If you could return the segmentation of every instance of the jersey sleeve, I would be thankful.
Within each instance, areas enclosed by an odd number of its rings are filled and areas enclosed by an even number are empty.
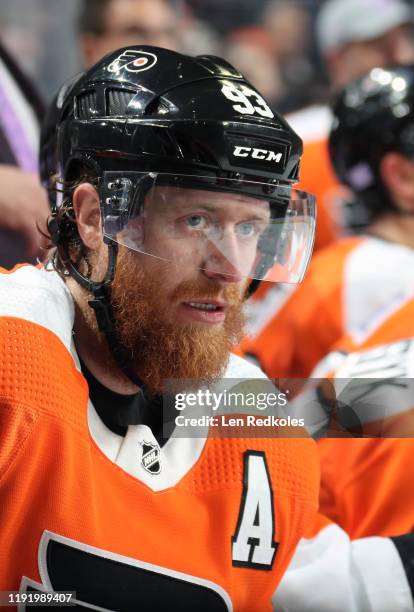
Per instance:
[[[72,406],[79,400],[84,402],[87,395],[86,382],[76,368],[70,349],[72,340],[73,304],[65,285],[55,274],[25,264],[9,272],[0,270],[0,478],[4,477],[15,461],[36,428],[37,422],[45,414],[56,416],[62,414],[64,419],[69,420],[74,411]]]
[[[308,611],[329,612],[389,612],[412,612],[414,608],[410,583],[401,557],[394,542],[390,538],[372,537],[351,541],[348,535],[337,525],[327,523],[320,516],[318,528],[323,527],[312,537],[301,540],[289,567],[272,599],[274,612],[293,612]]]

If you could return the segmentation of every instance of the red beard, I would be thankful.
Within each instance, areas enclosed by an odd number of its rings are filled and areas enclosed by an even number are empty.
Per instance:
[[[143,270],[137,257],[126,250],[120,253],[115,279],[112,286],[112,303],[119,339],[129,355],[131,364],[136,373],[152,393],[162,393],[164,381],[174,381],[174,386],[178,391],[181,380],[189,379],[209,383],[219,378],[224,372],[229,360],[231,349],[242,339],[245,322],[242,309],[243,295],[240,285],[230,285],[224,288],[216,282],[201,276],[198,281],[186,281],[177,286],[167,300],[163,287],[168,286],[168,281],[175,269],[172,264],[160,262],[156,277]],[[224,324],[210,327],[193,324],[177,325],[168,317],[170,306],[192,300],[225,300],[228,304]]]

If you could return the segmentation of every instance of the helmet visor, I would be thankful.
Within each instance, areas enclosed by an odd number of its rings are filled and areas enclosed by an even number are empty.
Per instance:
[[[315,206],[314,197],[304,192],[288,187],[253,181],[202,176],[153,173],[108,173],[104,174],[103,224],[105,237],[133,250],[179,266],[194,266],[212,275],[225,277],[234,282],[240,282],[247,279],[265,279],[271,282],[297,283],[302,280],[311,255],[315,229]]]

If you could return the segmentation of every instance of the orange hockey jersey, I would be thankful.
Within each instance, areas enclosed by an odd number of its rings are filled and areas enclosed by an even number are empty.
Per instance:
[[[88,387],[81,373],[72,335],[74,305],[68,289],[55,273],[24,266],[0,278],[0,590],[74,591],[77,605],[117,610],[178,610],[263,612],[271,610],[271,599],[303,534],[313,522],[317,505],[319,475],[314,441],[306,438],[250,439],[170,438],[161,449],[147,425],[130,425],[124,438],[105,427],[88,398]],[[260,370],[232,355],[226,378],[259,378]]]
[[[365,341],[389,316],[396,309],[408,301],[414,293],[414,251],[406,247],[371,237],[352,237],[342,239],[316,255],[304,280],[265,327],[254,337],[248,337],[241,343],[241,353],[253,355],[270,378],[307,377],[316,365],[342,337],[347,337],[356,347]]]

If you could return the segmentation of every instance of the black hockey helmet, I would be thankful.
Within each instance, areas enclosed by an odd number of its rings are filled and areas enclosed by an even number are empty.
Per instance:
[[[385,209],[394,208],[380,174],[380,163],[385,154],[391,151],[399,152],[410,158],[414,157],[414,66],[406,65],[383,68],[373,68],[369,73],[350,84],[339,95],[333,107],[334,120],[329,140],[330,155],[338,178],[356,194],[358,203],[363,205],[371,216]]]
[[[146,251],[136,232],[137,220],[143,221],[144,203],[163,198],[170,199],[171,189],[228,193],[269,203],[271,218],[258,243],[259,257],[244,266],[242,275],[255,280],[263,279],[277,261],[277,269],[265,280],[300,282],[312,251],[315,217],[313,197],[291,187],[297,182],[302,144],[300,139],[283,118],[274,112],[255,88],[234,68],[224,60],[211,56],[191,57],[160,48],[136,46],[118,50],[108,55],[77,80],[66,96],[59,113],[56,137],[57,165],[62,183],[75,177],[80,164],[93,170],[98,179],[105,239],[142,252]],[[218,232],[212,231],[208,237],[226,258],[231,256],[223,249]],[[251,232],[251,226],[242,226],[242,232]]]

